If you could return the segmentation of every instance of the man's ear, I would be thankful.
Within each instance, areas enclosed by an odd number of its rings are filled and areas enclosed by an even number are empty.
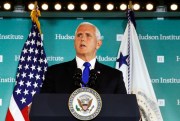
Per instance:
[[[98,40],[97,43],[96,49],[99,49],[100,48],[102,44],[102,40]]]

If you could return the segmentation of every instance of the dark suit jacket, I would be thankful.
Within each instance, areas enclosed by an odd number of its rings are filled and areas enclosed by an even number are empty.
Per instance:
[[[74,59],[71,61],[59,64],[54,65],[48,68],[48,69],[45,76],[45,80],[41,89],[41,93],[71,93],[77,89],[78,88],[73,80],[73,76],[77,67],[76,60]],[[98,93],[103,94],[126,94],[126,90],[123,79],[122,72],[118,70],[105,65],[100,63],[97,61],[96,60],[95,68],[99,73],[98,72],[97,80],[95,84],[92,88],[96,90]]]

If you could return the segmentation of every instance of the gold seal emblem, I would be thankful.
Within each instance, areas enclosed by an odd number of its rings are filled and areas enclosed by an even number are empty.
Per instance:
[[[68,103],[68,106],[70,111],[73,116],[80,120],[89,120],[93,119],[100,113],[102,106],[102,101],[100,96],[96,91],[92,89],[87,87],[82,87],[84,88],[79,88],[73,92],[70,96]]]

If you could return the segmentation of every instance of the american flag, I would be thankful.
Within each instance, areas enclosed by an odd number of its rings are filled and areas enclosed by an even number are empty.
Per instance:
[[[47,70],[48,65],[45,52],[43,47],[43,43],[41,38],[41,34],[40,34],[37,26],[33,21],[31,31],[26,41],[22,50],[17,69],[16,79],[16,83],[13,92],[10,102],[6,117],[6,121],[29,121],[28,110],[29,112],[29,106],[31,105],[34,94],[39,93],[40,89],[42,86],[43,80],[45,79],[45,75],[44,75]]]

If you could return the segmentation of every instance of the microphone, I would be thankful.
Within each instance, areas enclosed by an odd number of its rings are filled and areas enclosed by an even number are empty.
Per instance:
[[[77,68],[74,73],[73,78],[74,82],[76,86],[81,87],[82,77],[82,70],[79,68]]]
[[[91,87],[95,86],[97,78],[97,74],[98,75],[96,70],[95,69],[91,69],[93,70],[90,70],[90,74],[89,79],[88,86]]]

